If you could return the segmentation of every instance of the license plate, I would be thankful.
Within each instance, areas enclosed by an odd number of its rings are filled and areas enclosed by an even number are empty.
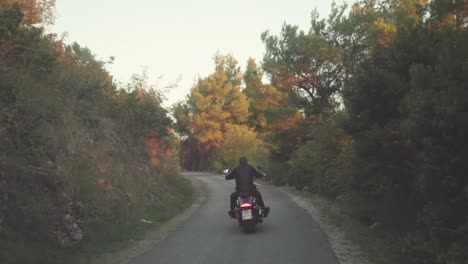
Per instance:
[[[252,219],[252,211],[250,210],[242,210],[242,220],[247,220]]]

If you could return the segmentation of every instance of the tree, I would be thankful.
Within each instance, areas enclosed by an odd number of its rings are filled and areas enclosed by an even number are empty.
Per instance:
[[[246,95],[250,103],[250,106],[249,110],[250,114],[248,122],[250,126],[254,128],[256,131],[261,132],[265,130],[268,126],[266,117],[265,116],[265,112],[268,108],[275,107],[280,107],[285,102],[285,95],[281,93],[271,85],[265,84],[263,82],[263,73],[262,68],[258,67],[254,59],[250,58],[248,61],[246,69],[243,76],[245,87],[242,92]]]
[[[245,157],[253,164],[263,165],[268,162],[269,154],[269,150],[266,144],[261,140],[257,138],[257,133],[251,129],[244,125],[233,125],[228,127],[225,137],[225,139],[222,145],[215,155],[215,168],[220,171],[225,168],[230,168],[237,164],[240,157]]]
[[[345,112],[339,112],[330,117],[318,119],[308,129],[312,139],[305,142],[298,147],[292,154],[289,163],[291,166],[287,180],[292,185],[299,189],[307,187],[309,191],[327,196],[335,199],[341,196],[348,195],[351,188],[352,179],[351,174],[353,151],[354,146],[351,136],[344,131],[341,124],[346,118]]]
[[[215,65],[215,72],[203,79],[199,79],[192,89],[187,101],[186,105],[180,104],[175,107],[175,115],[179,132],[189,134],[196,146],[196,152],[199,159],[197,167],[205,169],[209,167],[212,161],[214,152],[220,148],[223,141],[229,125],[234,124],[241,124],[247,122],[249,103],[246,97],[240,90],[241,80],[240,70],[235,59],[229,55],[222,55],[218,54],[214,57]]]
[[[23,25],[46,24],[52,24],[55,19],[55,0],[2,0],[0,3],[0,13],[4,12],[3,11],[11,9],[14,5],[18,6],[24,15],[24,19],[22,21]]]
[[[296,107],[291,107],[292,102],[291,94],[286,91],[282,91],[277,89],[271,85],[263,83],[263,71],[258,67],[253,59],[249,59],[244,76],[245,89],[242,91],[247,97],[250,102],[250,117],[248,122],[250,127],[254,128],[261,138],[268,142],[278,146],[273,152],[278,156],[284,157],[284,153],[290,153],[297,143],[301,141],[303,131],[299,131],[298,127],[304,122],[304,117]]]
[[[468,4],[466,1],[462,0],[447,1],[441,0],[435,0],[430,2],[430,7],[432,15],[431,23],[429,25],[432,27],[454,27],[460,30],[468,30]]]
[[[347,127],[356,144],[354,186],[367,205],[366,217],[376,219],[390,230],[405,233],[403,249],[406,263],[461,263],[468,257],[462,248],[467,248],[466,232],[468,224],[466,189],[468,185],[465,175],[468,168],[463,160],[467,156],[468,142],[464,136],[468,132],[465,117],[468,103],[466,62],[468,58],[468,33],[459,19],[465,6],[456,1],[433,1],[427,4],[423,1],[395,1],[391,12],[399,23],[391,41],[376,48],[370,58],[362,63],[345,93],[345,103],[350,117]]]
[[[176,197],[189,201],[191,196],[189,185],[176,180],[178,164],[171,151],[177,151],[177,142],[170,132],[171,120],[162,106],[160,94],[150,89],[145,75],[135,75],[127,90],[118,90],[103,62],[97,59],[90,50],[77,44],[66,45],[53,34],[46,34],[44,28],[38,25],[25,23],[22,7],[16,4],[9,9],[0,11],[0,198],[1,202],[0,217],[0,259],[6,263],[44,263],[44,252],[53,252],[54,258],[48,259],[47,263],[67,263],[77,260],[86,262],[67,248],[86,247],[98,232],[107,232],[109,227],[137,221],[144,215],[147,208],[162,205]],[[2,9],[6,2],[1,0]],[[26,249],[29,253],[20,255]]]
[[[352,65],[364,50],[363,41],[366,33],[361,26],[362,22],[353,12],[346,18],[347,5],[339,6],[333,5],[329,20],[320,19],[317,11],[312,12],[311,27],[307,33],[295,26],[284,24],[280,36],[271,36],[268,31],[262,34],[262,39],[266,48],[263,64],[266,72],[271,76],[272,85],[279,89],[294,92],[297,98],[296,105],[299,109],[304,109],[306,114],[319,114],[333,111],[336,105],[335,96],[341,91],[344,82],[352,71]]]

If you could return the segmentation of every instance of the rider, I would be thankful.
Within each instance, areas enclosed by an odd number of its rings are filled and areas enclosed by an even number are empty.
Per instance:
[[[236,204],[236,199],[242,194],[250,194],[255,197],[259,205],[264,213],[263,213],[266,218],[269,212],[269,207],[265,207],[263,199],[261,195],[253,181],[254,177],[260,178],[264,176],[264,174],[258,171],[253,167],[249,165],[245,157],[241,157],[239,161],[239,165],[230,172],[224,179],[229,180],[236,179],[236,187],[235,192],[232,193],[230,199],[230,211],[227,213],[233,218],[235,218],[234,208]]]

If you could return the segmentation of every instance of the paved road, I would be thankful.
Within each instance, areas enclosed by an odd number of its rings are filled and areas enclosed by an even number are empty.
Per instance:
[[[325,236],[317,224],[306,211],[299,207],[284,194],[273,187],[267,186],[260,187],[267,205],[271,207],[270,216],[266,218],[264,223],[257,226],[257,232],[253,234],[245,234],[240,228],[235,220],[231,220],[227,214],[230,194],[234,188],[234,182],[226,181],[218,175],[197,173],[191,173],[190,176],[200,179],[207,188],[208,196],[205,202],[193,216],[166,239],[162,241],[155,247],[146,253],[133,259],[132,264],[196,264],[250,263],[261,264],[297,264],[302,263],[329,264],[339,264]]]

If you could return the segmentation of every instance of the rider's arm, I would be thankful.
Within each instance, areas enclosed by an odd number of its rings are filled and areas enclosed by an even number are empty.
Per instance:
[[[264,174],[260,172],[255,168],[253,166],[251,167],[252,169],[252,173],[254,177],[259,178],[263,177],[264,175]]]

